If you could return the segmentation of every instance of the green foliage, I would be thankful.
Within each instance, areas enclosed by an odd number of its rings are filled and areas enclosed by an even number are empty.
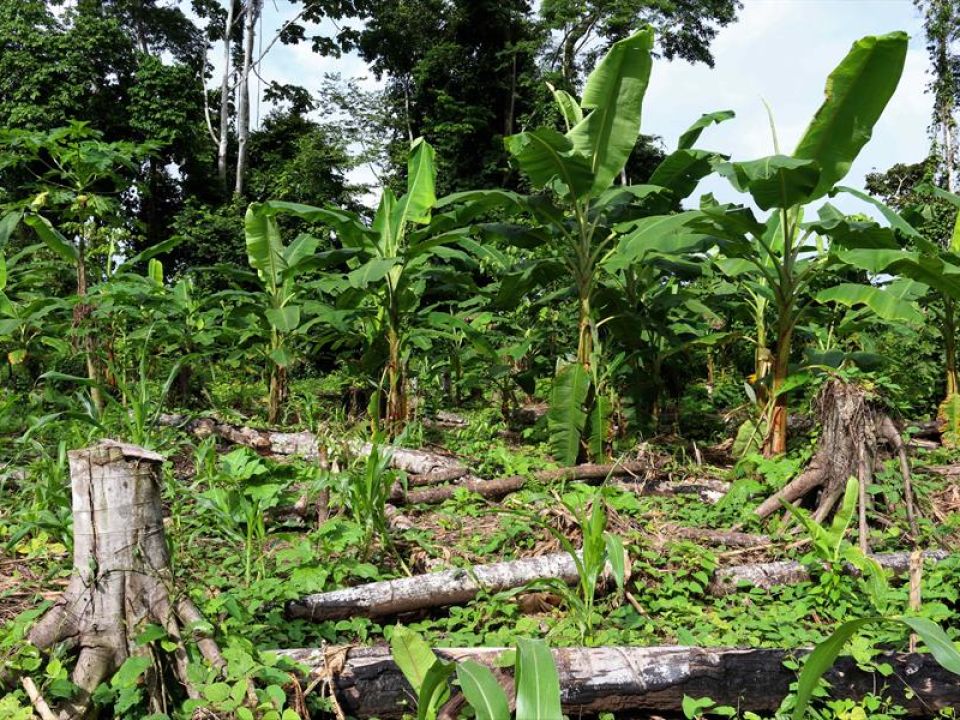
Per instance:
[[[271,481],[267,468],[262,461],[246,448],[239,448],[221,458],[221,473],[213,487],[201,493],[198,499],[203,507],[208,511],[215,523],[214,528],[228,538],[241,544],[243,548],[243,577],[245,585],[249,585],[253,580],[262,578],[265,572],[264,549],[267,533],[265,518],[268,511],[280,504],[285,488],[284,484]]]
[[[379,539],[382,546],[390,547],[385,507],[399,474],[390,470],[391,450],[378,442],[374,441],[366,458],[358,461],[353,470],[344,476],[345,485],[343,492],[350,515],[363,529],[363,540],[361,546],[361,556],[365,558],[369,557],[374,539]]]
[[[390,644],[393,658],[416,693],[418,720],[435,720],[441,708],[451,695],[446,680],[455,673],[463,695],[479,720],[510,720],[509,702],[506,693],[488,667],[475,661],[445,662],[438,657],[420,635],[402,626],[396,626],[392,632]],[[516,718],[540,718],[558,720],[561,716],[559,676],[548,645],[543,640],[519,639],[516,643],[515,660]]]
[[[590,380],[588,372],[578,362],[563,367],[558,371],[551,390],[550,404],[547,419],[550,432],[551,449],[554,456],[561,464],[574,465],[581,451],[580,443],[587,421],[587,413],[585,406],[590,388]]]

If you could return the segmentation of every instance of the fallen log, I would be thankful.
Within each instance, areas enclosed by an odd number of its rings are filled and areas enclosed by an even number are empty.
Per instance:
[[[768,713],[778,709],[797,673],[783,666],[784,661],[806,654],[806,650],[700,648],[667,646],[663,647],[636,647],[560,648],[552,650],[558,672],[564,713],[572,718],[611,712],[656,711],[660,713],[681,713],[683,697],[711,697],[717,704],[737,707],[741,712]],[[347,716],[393,720],[412,710],[414,694],[385,646],[368,648],[279,650],[277,654],[308,666],[310,676],[328,680]],[[960,677],[940,667],[931,655],[914,653],[882,653],[875,661],[889,663],[894,673],[888,678],[859,669],[852,658],[841,658],[826,674],[831,698],[861,699],[869,694],[882,692],[914,717],[929,717],[939,710],[960,706]],[[436,649],[438,656],[449,661],[473,660],[493,667],[504,648]]]
[[[178,427],[200,438],[215,436],[234,444],[244,445],[253,449],[259,454],[265,456],[299,456],[307,460],[319,460],[321,456],[318,438],[315,434],[308,431],[301,431],[293,433],[234,425],[222,422],[213,417],[203,417],[192,419],[182,415],[161,414],[159,424]]]
[[[709,592],[716,596],[724,596],[735,592],[741,582],[761,588],[768,589],[777,586],[797,584],[810,580],[809,570],[798,561],[778,561],[769,563],[738,565],[717,568],[708,587]],[[909,571],[910,551],[878,554],[872,556],[882,567],[896,574],[902,574]],[[943,550],[930,550],[923,553],[924,559],[936,563],[948,558],[950,553]],[[851,566],[845,566],[845,573],[855,574],[856,570]]]
[[[310,431],[287,432],[234,425],[222,422],[212,416],[190,419],[182,415],[162,414],[159,420],[161,424],[179,427],[201,438],[215,436],[232,443],[250,447],[262,456],[300,457],[306,460],[318,461],[323,458],[318,437]],[[390,446],[386,449],[391,453],[390,466],[418,476],[424,476],[442,472],[448,474],[451,479],[465,475],[468,471],[455,458],[425,451]],[[367,457],[372,450],[372,443],[353,442],[348,445],[349,452],[357,457]],[[443,478],[426,482],[443,482]]]
[[[663,528],[661,533],[671,539],[675,538],[694,541],[709,545],[725,546],[731,548],[754,548],[769,545],[772,541],[769,536],[726,530],[715,530],[704,528],[679,527],[670,525]]]
[[[321,621],[359,617],[384,617],[422,609],[467,603],[483,591],[494,593],[523,586],[534,581],[555,578],[571,585],[579,579],[576,566],[570,554],[563,552],[518,560],[477,566],[468,569],[460,568],[393,580],[376,582],[349,588],[311,595],[301,599],[288,602],[286,606],[286,617]]]
[[[655,469],[649,462],[628,462],[603,465],[585,464],[572,467],[547,470],[525,475],[517,475],[490,480],[484,480],[469,476],[454,484],[417,491],[408,491],[402,499],[408,504],[434,504],[442,502],[453,497],[457,490],[462,488],[488,499],[498,499],[519,490],[528,482],[533,481],[544,483],[563,481],[601,481],[611,477],[631,476],[645,478]]]

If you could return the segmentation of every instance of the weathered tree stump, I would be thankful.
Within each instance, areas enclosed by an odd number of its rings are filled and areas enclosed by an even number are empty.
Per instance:
[[[872,480],[879,446],[885,442],[898,457],[903,478],[907,517],[913,534],[917,535],[910,469],[905,447],[898,429],[881,404],[860,385],[833,379],[825,384],[817,397],[816,402],[822,430],[817,451],[804,472],[762,503],[755,511],[758,516],[765,518],[781,508],[781,502],[795,502],[818,488],[820,493],[814,515],[815,520],[823,522],[843,495],[848,477],[858,478],[860,486],[860,532],[862,545],[866,542],[866,504],[867,488]]]
[[[42,650],[63,642],[78,655],[72,678],[80,692],[59,710],[61,720],[86,717],[91,708],[91,694],[98,685],[114,673],[129,656],[151,656],[151,646],[138,644],[135,639],[147,623],[164,626],[169,637],[177,642],[177,649],[163,660],[188,694],[195,695],[186,677],[187,655],[181,639],[181,627],[201,621],[200,613],[188,599],[174,599],[173,582],[163,525],[158,467],[164,458],[150,450],[106,439],[95,446],[69,452],[74,528],[74,573],[64,594],[30,631],[27,640]],[[162,668],[155,667],[146,677],[147,692],[156,713],[161,711]],[[223,660],[213,639],[196,637],[201,652],[213,665],[222,666]]]

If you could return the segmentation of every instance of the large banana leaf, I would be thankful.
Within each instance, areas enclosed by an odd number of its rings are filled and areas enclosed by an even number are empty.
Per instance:
[[[869,36],[855,42],[847,55],[829,76],[825,90],[825,98],[795,150],[793,157],[817,161],[822,173],[809,199],[815,199],[824,195],[847,174],[853,161],[870,138],[874,127],[894,92],[900,79],[907,50],[908,36],[903,32],[896,32],[881,36]]]
[[[866,306],[882,319],[889,321],[901,321],[920,324],[924,321],[924,315],[910,302],[905,300],[884,288],[879,288],[874,286],[850,283],[843,283],[821,290],[817,295],[817,302],[835,302],[848,307]]]
[[[670,190],[676,199],[683,199],[689,196],[695,189],[699,182],[713,171],[713,163],[716,158],[725,159],[725,157],[709,151],[694,149],[680,149],[665,157],[654,171],[650,178],[650,184],[662,186]]]
[[[773,208],[789,208],[809,201],[821,175],[817,162],[778,155],[774,155],[751,161],[722,163],[717,169],[720,174],[728,178],[738,190],[748,192],[760,208],[766,210]]]
[[[355,247],[362,244],[364,238],[371,235],[371,231],[362,224],[355,215],[335,208],[322,208],[303,204],[284,201],[267,201],[258,206],[265,214],[275,214],[282,212],[294,215],[312,223],[323,224],[333,229],[342,243],[348,246]]]
[[[919,249],[925,252],[936,252],[936,247],[897,212],[879,200],[859,190],[844,186],[835,187],[835,192],[843,192],[851,195],[875,207],[892,227],[908,238],[914,241]]]
[[[412,144],[408,162],[407,191],[398,202],[392,214],[392,224],[397,235],[402,234],[407,223],[425,224],[429,223],[432,209],[436,204],[435,185],[436,172],[434,160],[435,154],[434,149],[423,138],[419,138]]]
[[[695,210],[671,215],[655,216],[624,224],[619,230],[624,233],[618,244],[609,254],[603,263],[606,269],[612,272],[623,269],[635,263],[643,262],[648,255],[656,253],[679,254],[690,251],[700,243],[704,236],[691,230],[689,225],[702,216]]]
[[[245,217],[245,237],[249,263],[272,290],[278,288],[282,282],[282,274],[286,267],[284,256],[284,248],[275,214],[265,210],[261,204],[253,203],[248,207]]]
[[[55,229],[49,220],[39,215],[32,215],[28,214],[23,216],[23,222],[31,227],[49,248],[55,252],[64,260],[74,263],[79,260],[79,251],[68,239]]]
[[[704,130],[712,124],[718,124],[734,117],[735,113],[731,110],[724,110],[704,114],[696,121],[679,137],[677,149],[680,150],[690,149],[697,141]]]
[[[955,299],[960,299],[960,267],[946,262],[940,258],[913,252],[897,250],[856,249],[839,251],[836,256],[843,262],[874,274],[885,273],[899,275],[922,283]]]
[[[590,190],[593,178],[589,161],[583,156],[572,152],[573,144],[570,139],[550,128],[542,128],[533,131],[525,132],[510,136],[505,139],[506,148],[515,159],[520,168],[535,187],[545,187],[557,181],[563,184],[573,196],[580,197]]]
[[[589,373],[580,363],[572,363],[561,368],[554,379],[550,399],[547,421],[552,453],[558,462],[564,465],[572,465],[576,463],[587,418],[585,404],[591,383]]]
[[[583,120],[583,114],[582,109],[574,97],[563,90],[558,90],[551,84],[547,82],[547,86],[551,92],[559,108],[564,120],[567,132]]]
[[[597,194],[607,188],[624,167],[638,139],[641,122],[642,103],[648,84],[652,62],[653,30],[648,28],[614,44],[606,55],[589,76],[581,103],[582,108],[592,112],[571,129],[568,135],[577,153],[589,159],[589,165],[593,175],[592,192]]]
[[[265,310],[265,315],[271,327],[280,332],[291,332],[299,326],[300,322],[300,314],[301,308],[296,305],[289,305],[279,308],[269,308]]]

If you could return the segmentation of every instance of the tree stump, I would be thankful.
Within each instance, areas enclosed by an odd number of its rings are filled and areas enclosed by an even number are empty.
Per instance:
[[[822,429],[817,451],[805,470],[782,489],[763,502],[754,512],[763,519],[781,508],[781,501],[794,502],[819,488],[820,494],[813,517],[820,523],[826,518],[843,495],[848,477],[858,478],[860,486],[860,520],[861,544],[866,543],[866,524],[865,520],[867,488],[872,480],[879,447],[885,442],[898,457],[904,485],[904,496],[908,521],[915,537],[917,533],[909,462],[900,432],[881,404],[860,385],[833,379],[824,384],[815,402]]]
[[[174,599],[173,580],[163,526],[158,470],[163,458],[150,450],[108,439],[94,446],[69,452],[74,528],[74,573],[64,594],[30,631],[28,640],[42,650],[63,642],[78,655],[71,679],[81,690],[58,710],[60,719],[84,718],[91,709],[91,693],[131,656],[152,656],[152,647],[138,644],[135,639],[147,624],[161,625],[178,647],[171,655],[157,653],[190,696],[195,696],[186,677],[187,655],[181,639],[181,626],[195,624],[203,618],[188,599]],[[146,677],[146,688],[152,706],[160,711],[164,669],[156,664]],[[218,668],[224,663],[213,639],[195,637],[204,657]]]

